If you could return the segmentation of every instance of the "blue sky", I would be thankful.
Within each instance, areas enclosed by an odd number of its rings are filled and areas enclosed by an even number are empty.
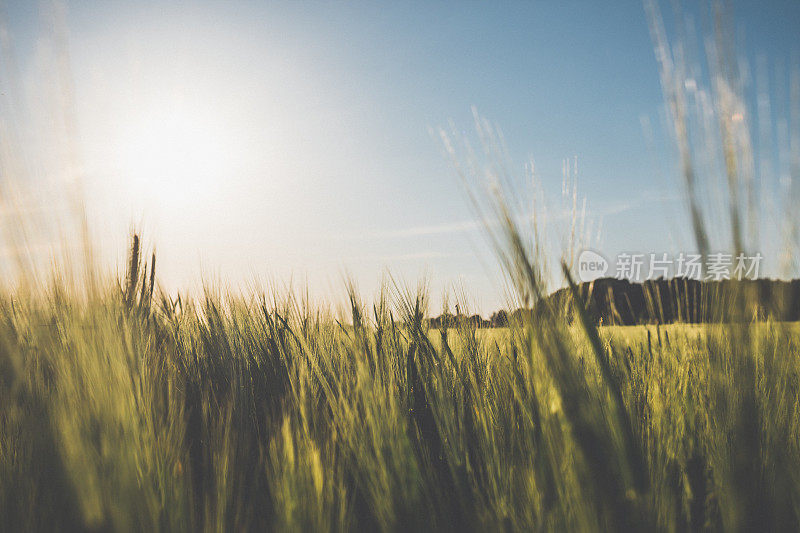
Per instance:
[[[451,122],[468,137],[474,135],[471,107],[503,130],[513,168],[524,179],[523,165],[532,158],[546,197],[558,202],[564,158],[579,158],[579,193],[587,199],[590,214],[603,220],[602,236],[594,247],[610,255],[623,250],[670,251],[688,248],[672,148],[665,127],[658,71],[642,2],[99,2],[67,2],[71,75],[87,208],[109,257],[119,259],[130,224],[142,228],[158,248],[164,283],[182,288],[204,277],[244,286],[253,278],[304,281],[318,294],[341,296],[342,276],[349,272],[369,295],[386,269],[404,280],[428,275],[435,300],[446,289],[461,286],[475,308],[485,312],[503,304],[502,283],[453,169],[432,131]],[[800,2],[734,2],[734,15],[750,59],[763,54],[772,63],[787,65],[799,48]],[[39,7],[21,2],[7,6],[10,31],[29,108],[37,109],[49,71],[41,49],[49,30]],[[177,137],[194,141],[165,155],[162,149]],[[654,141],[648,144],[641,120],[651,123]],[[692,9],[700,28],[704,23],[700,10]],[[174,153],[196,161],[183,165]],[[662,5],[669,22],[672,3]]]

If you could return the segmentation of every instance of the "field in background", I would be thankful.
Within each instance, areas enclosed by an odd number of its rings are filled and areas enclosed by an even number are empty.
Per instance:
[[[648,343],[658,342],[659,344],[672,342],[682,345],[692,341],[699,342],[713,332],[724,335],[725,328],[730,326],[719,324],[668,324],[666,325],[604,326],[597,327],[598,333],[602,340],[609,343],[618,342],[627,344],[644,346]],[[800,323],[794,322],[771,322],[744,324],[738,326],[750,329],[750,335],[760,335],[767,331],[779,331],[787,336],[800,335]],[[476,329],[476,338],[485,343],[506,342],[508,338],[514,335],[514,328],[490,328]],[[441,336],[440,330],[430,330],[432,343],[438,348],[442,348],[439,340]],[[459,339],[458,328],[450,328],[447,333],[448,337],[454,336]],[[573,335],[581,336],[583,332],[578,325],[572,328]]]

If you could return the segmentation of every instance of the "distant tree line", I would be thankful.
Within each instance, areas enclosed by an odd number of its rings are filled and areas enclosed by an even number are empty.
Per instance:
[[[762,320],[768,318],[780,321],[800,321],[800,280],[784,281],[780,280],[702,281],[686,278],[658,279],[639,283],[613,278],[603,278],[579,285],[578,290],[593,323],[604,325],[622,325],[723,322],[733,320]],[[461,324],[471,324],[478,328],[505,327],[511,322],[518,321],[529,311],[518,309],[510,312],[503,310],[496,311],[487,320],[476,314],[472,315],[445,313],[428,320],[429,328],[455,327]],[[571,292],[568,288],[562,288],[550,295],[545,303],[571,322],[577,319],[577,308]],[[741,289],[737,292],[746,299],[747,305],[734,300],[734,287]]]
[[[472,315],[458,314],[453,314],[446,312],[438,316],[428,320],[429,327],[436,329],[457,327],[462,324],[470,324],[477,328],[499,327],[491,320],[487,320],[476,314]]]
[[[602,278],[590,283],[581,284],[579,290],[590,317],[595,323],[607,325],[632,325],[643,324],[727,322],[733,320],[763,320],[767,318],[780,321],[800,321],[800,280],[785,281],[764,279],[756,280],[746,280],[702,281],[686,278],[658,279],[637,283],[611,278]],[[576,320],[576,307],[569,289],[560,289],[549,297],[550,303],[569,320]],[[740,296],[743,300],[735,300]]]

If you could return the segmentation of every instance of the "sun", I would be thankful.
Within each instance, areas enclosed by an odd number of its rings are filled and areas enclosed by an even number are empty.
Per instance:
[[[138,111],[121,127],[122,131],[118,140],[119,168],[122,180],[135,196],[139,196],[175,207],[190,205],[214,193],[223,183],[227,172],[234,163],[229,128],[219,116],[215,115],[211,106],[189,105],[179,101],[163,101],[161,105]]]

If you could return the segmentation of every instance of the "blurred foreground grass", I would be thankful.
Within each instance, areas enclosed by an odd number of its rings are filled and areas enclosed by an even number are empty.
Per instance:
[[[425,291],[385,290],[369,310],[350,289],[351,312],[345,321],[279,294],[233,297],[211,291],[194,302],[153,294],[153,278],[136,265],[125,284],[109,284],[88,298],[59,281],[37,296],[20,291],[0,297],[0,530],[23,530],[404,530],[749,529],[797,529],[800,509],[800,425],[798,421],[798,327],[792,324],[620,327],[567,326],[545,307],[525,322],[503,329],[477,330],[467,321],[449,331],[425,328]]]

